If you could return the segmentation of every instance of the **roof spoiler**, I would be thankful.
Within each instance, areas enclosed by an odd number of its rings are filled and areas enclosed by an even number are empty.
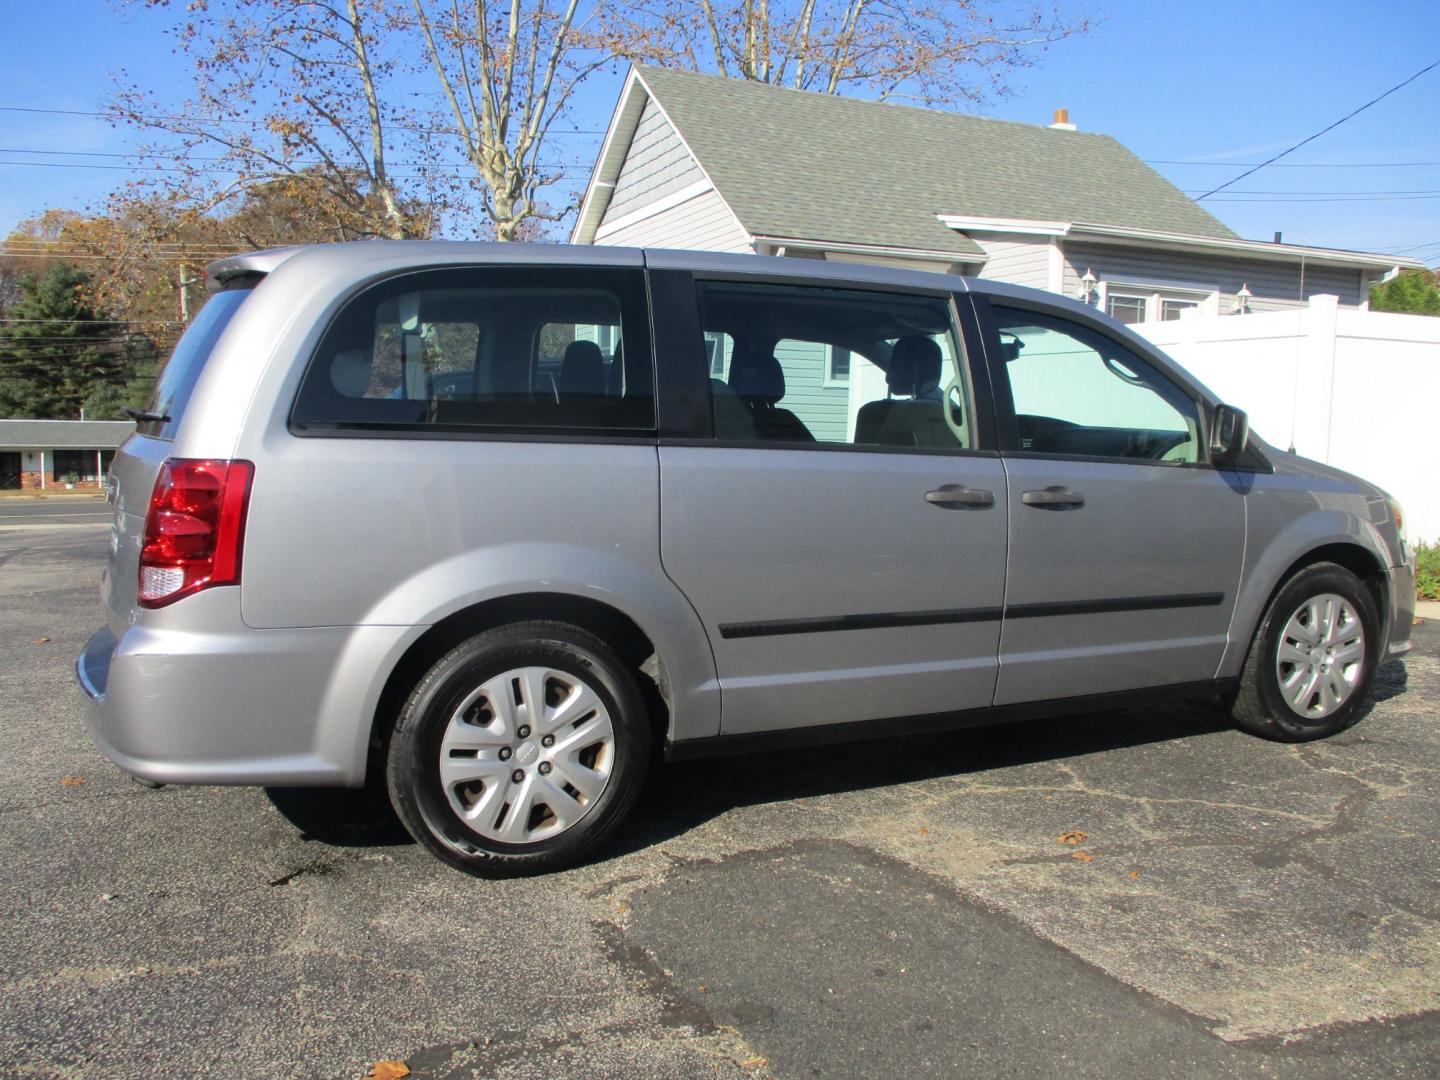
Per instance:
[[[205,282],[207,291],[216,292],[235,284],[241,279],[252,278],[257,279],[268,274],[289,258],[303,250],[299,245],[230,256],[206,265]]]

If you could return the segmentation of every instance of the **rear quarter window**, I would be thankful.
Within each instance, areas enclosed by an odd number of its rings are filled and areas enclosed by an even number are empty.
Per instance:
[[[375,284],[352,297],[327,328],[307,368],[291,416],[292,432],[316,435],[368,430],[374,432],[650,435],[655,429],[653,378],[643,277],[637,270],[487,267],[413,272]]]
[[[218,340],[252,290],[252,286],[228,289],[211,296],[177,343],[160,374],[145,410],[165,419],[139,422],[136,428],[140,434],[167,439],[174,438],[194,388]]]

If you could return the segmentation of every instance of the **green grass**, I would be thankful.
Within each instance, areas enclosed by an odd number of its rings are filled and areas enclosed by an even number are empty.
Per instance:
[[[1440,600],[1440,544],[1416,544],[1417,590],[1420,599]]]

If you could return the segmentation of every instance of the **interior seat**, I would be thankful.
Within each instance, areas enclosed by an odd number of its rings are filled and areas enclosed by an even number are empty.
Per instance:
[[[770,349],[742,349],[738,344],[732,356],[729,386],[749,410],[758,439],[770,441],[815,441],[814,436],[792,412],[775,404],[785,396],[786,389],[783,368]]]
[[[857,413],[855,443],[863,444],[925,448],[954,448],[958,440],[945,419],[940,382],[943,366],[943,352],[934,338],[921,335],[907,335],[900,338],[893,348],[886,374],[888,399],[867,402]]]
[[[712,398],[712,410],[714,433],[717,439],[731,441],[752,441],[758,436],[750,410],[739,396],[723,380],[712,378],[710,382]]]
[[[586,402],[606,395],[606,375],[603,353],[597,344],[589,341],[577,340],[567,345],[562,361],[559,390],[562,400],[569,402]]]

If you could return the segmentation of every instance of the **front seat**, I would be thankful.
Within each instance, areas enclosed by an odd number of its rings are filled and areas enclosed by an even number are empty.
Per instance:
[[[815,442],[814,436],[792,411],[777,407],[776,403],[785,396],[786,389],[783,368],[770,349],[741,349],[738,345],[731,359],[729,386],[749,410],[758,438],[767,441],[796,441]]]
[[[855,442],[859,444],[929,448],[947,448],[956,446],[956,438],[945,422],[940,384],[943,362],[943,351],[933,338],[921,335],[906,335],[896,341],[886,373],[889,398],[864,404],[857,413]]]

